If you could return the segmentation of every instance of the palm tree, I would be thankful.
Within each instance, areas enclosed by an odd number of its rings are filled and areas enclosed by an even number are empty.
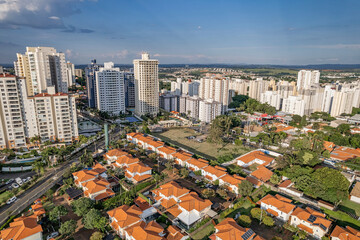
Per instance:
[[[36,172],[38,176],[42,175],[44,173],[44,169],[43,165],[42,160],[37,160],[39,161],[35,161],[32,165],[32,169]]]

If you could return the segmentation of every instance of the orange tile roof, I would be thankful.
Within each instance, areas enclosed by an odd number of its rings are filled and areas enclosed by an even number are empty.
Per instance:
[[[9,224],[9,227],[1,231],[0,232],[0,239],[5,240],[20,240],[26,238],[43,231],[41,225],[37,223],[37,216],[33,215],[32,215],[28,217],[24,216],[14,219],[14,221]]]
[[[243,235],[251,228],[244,228],[238,225],[234,219],[230,218],[225,219],[215,226],[216,231],[217,230],[214,234],[217,238],[215,239],[228,240],[243,240]],[[247,239],[252,239],[256,234],[254,233]]]
[[[87,181],[93,179],[95,179],[96,178],[98,174],[97,172],[85,169],[77,172],[75,172],[71,174],[75,177],[76,175],[77,179],[76,182],[82,182]]]
[[[358,157],[360,157],[360,149],[355,149],[347,147],[335,147],[335,148],[330,154],[331,158],[333,158],[339,160],[345,161],[346,160],[352,159]]]
[[[112,157],[119,157],[125,155],[129,154],[128,153],[119,149],[113,149],[111,150],[110,150],[105,154],[104,155],[105,158],[107,158],[107,156]]]
[[[110,183],[106,180],[102,178],[98,179],[97,179],[89,181],[85,183],[84,183],[83,187],[88,189],[84,192],[87,192],[89,194],[93,194],[106,189],[109,189],[110,185]]]
[[[263,165],[267,165],[271,163],[274,159],[275,158],[273,158],[261,151],[257,150],[250,152],[237,158],[236,160],[239,160],[245,163],[248,163],[256,159],[257,159],[261,160],[265,162]]]
[[[178,204],[183,208],[188,211],[190,211],[194,209],[200,212],[204,210],[206,208],[212,205],[212,203],[210,200],[206,199],[205,200],[201,198],[194,192],[190,192],[190,193],[180,198],[180,201],[182,201]]]
[[[123,165],[129,165],[140,162],[138,158],[131,157],[133,156],[129,154],[126,155],[124,155],[120,157],[116,160],[116,163],[120,165],[120,166]]]
[[[265,182],[269,181],[271,177],[273,174],[273,172],[268,169],[267,168],[263,166],[259,166],[258,169],[251,173],[251,175],[264,182]]]
[[[162,199],[161,202],[161,206],[162,206],[166,209],[167,209],[174,206],[177,202],[173,199],[175,198],[170,198],[169,200],[165,199]]]
[[[268,194],[256,203],[260,205],[262,203],[276,207],[278,210],[287,214],[288,214],[295,209],[296,206],[290,203],[291,201],[291,200],[286,198],[279,195],[273,196],[269,194]]]
[[[278,212],[277,212],[274,210],[270,209],[266,209],[267,212],[276,217],[278,217]]]
[[[186,162],[189,164],[197,167],[200,169],[204,168],[209,165],[208,161],[202,159],[198,159],[192,158]]]
[[[163,147],[158,148],[158,151],[162,152],[166,154],[171,154],[176,152],[176,149],[172,147],[167,146],[163,146]]]
[[[181,160],[184,161],[191,159],[192,155],[189,153],[181,152],[177,152],[171,155],[173,156],[173,157]]]
[[[173,225],[170,225],[167,229],[167,230],[169,233],[167,237],[165,238],[168,240],[180,240],[187,235],[183,234],[179,228]]]
[[[151,178],[151,175],[150,174],[138,175],[138,174],[133,177],[131,178],[133,179],[137,182],[140,182],[145,180]]]
[[[208,165],[210,166],[208,166],[202,169],[206,172],[214,175],[219,178],[225,175],[226,173],[226,171],[221,169],[224,169],[222,168],[218,168]]]
[[[150,145],[156,148],[164,146],[164,142],[151,140],[151,141],[148,142],[148,145]]]
[[[243,178],[239,176],[235,175],[231,176],[230,174],[227,174],[221,178],[220,179],[226,183],[231,184],[229,185],[233,185],[237,187],[238,187],[238,185],[246,178]]]
[[[114,196],[116,194],[110,189],[106,189],[106,192],[100,194],[95,197],[96,202],[97,201],[101,201],[100,200]]]
[[[323,141],[324,148],[330,152],[334,149],[335,145],[333,142],[325,141]]]
[[[171,181],[167,183],[162,185],[158,188],[154,190],[153,191],[154,194],[159,195],[159,193],[167,197],[175,196],[173,197],[179,197],[190,192],[191,191],[181,186],[177,183],[175,181]]]
[[[149,202],[142,198],[143,197],[138,196],[138,197],[134,199],[134,201],[135,205],[139,207],[142,210],[140,211],[144,211],[152,207],[149,203]]]
[[[138,162],[138,163],[131,164],[126,170],[129,172],[134,173],[143,173],[147,171],[151,170],[151,168],[147,166],[143,163],[142,162]]]
[[[141,209],[135,205],[130,206],[126,205],[123,205],[119,207],[109,211],[107,213],[110,217],[115,219],[117,220],[112,222],[117,224],[114,224],[116,228],[114,229],[123,228],[124,228],[141,220],[141,218],[139,217],[142,213]]]
[[[261,186],[262,183],[258,180],[253,177],[249,176],[248,175],[245,179],[251,183],[256,186]]]
[[[138,240],[160,240],[165,239],[159,235],[165,230],[159,224],[154,221],[152,221],[147,224],[144,222],[140,222],[126,229],[126,231],[131,238],[131,239]]]
[[[306,226],[302,224],[299,224],[297,227],[301,229],[302,230],[303,230],[308,233],[311,234],[313,234],[313,230],[309,227]]]
[[[143,134],[134,132],[130,133],[128,133],[125,135],[132,137],[143,136]]]
[[[327,228],[331,225],[331,221],[325,218],[325,214],[322,213],[307,207],[306,209],[303,209],[299,207],[297,207],[291,215],[294,216],[298,217],[299,219],[307,222],[311,224],[312,225],[319,225],[321,224]],[[316,217],[315,221],[312,223],[308,221],[308,220],[311,214],[312,215]]]
[[[277,187],[281,188],[279,187],[283,188],[286,188],[291,185],[292,182],[290,182],[292,181],[288,179],[284,181]]]
[[[343,228],[337,225],[332,232],[331,235],[332,238],[337,238],[341,240],[360,240],[360,231],[357,230],[348,226],[345,228]]]
[[[182,212],[177,205],[176,205],[172,207],[168,209],[167,208],[167,212],[168,212],[175,217],[176,217],[182,213]]]
[[[38,203],[31,205],[31,209],[32,209],[34,215],[37,216],[41,216],[45,214],[46,212],[44,208],[43,207],[42,203]]]
[[[350,194],[352,196],[359,197],[360,199],[360,182],[356,182],[356,183],[352,190]]]

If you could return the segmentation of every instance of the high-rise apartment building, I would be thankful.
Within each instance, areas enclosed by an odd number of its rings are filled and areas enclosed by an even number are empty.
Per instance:
[[[74,64],[73,64],[68,61],[66,64],[66,70],[68,82],[68,86],[72,86],[75,85],[75,69]]]
[[[49,87],[46,93],[42,93],[32,96],[27,96],[27,84],[26,80],[10,75],[4,74],[0,76],[0,91],[1,95],[0,102],[0,148],[19,148],[26,147],[31,137],[39,136],[43,142],[50,140],[58,140],[62,142],[71,142],[78,139],[78,131],[76,111],[75,97],[64,93],[55,93],[55,87]]]
[[[97,103],[96,96],[96,87],[95,72],[99,70],[99,67],[96,62],[96,59],[93,59],[89,65],[85,68],[85,74],[87,91],[88,105],[91,108],[95,108]]]
[[[222,113],[225,113],[227,110],[229,102],[229,79],[227,78],[223,79],[219,79],[212,77],[210,78],[201,78],[200,82],[199,91],[199,97],[202,99],[207,100],[211,100],[222,103]]]
[[[320,77],[320,72],[317,70],[312,71],[308,70],[300,70],[298,73],[297,86],[297,90],[306,89],[310,88],[311,86],[319,83]]]
[[[15,71],[17,76],[21,77],[25,77],[27,83],[28,95],[30,96],[38,94],[46,91],[48,87],[55,86],[56,92],[61,92],[68,93],[68,85],[69,81],[67,73],[67,67],[64,53],[58,53],[55,48],[47,47],[27,47],[25,54],[17,54],[17,61],[14,62]]]
[[[20,94],[17,83],[17,77],[12,75],[4,74],[4,73],[0,75],[0,149],[9,148],[19,148],[26,147],[26,141],[23,121],[22,116],[22,112],[20,102]]]
[[[139,116],[147,114],[156,115],[159,111],[159,93],[158,70],[158,60],[150,59],[149,53],[142,53],[142,59],[137,59],[133,61],[134,65],[135,89],[135,114],[139,115]]]
[[[222,104],[219,102],[218,102],[211,100],[203,100],[199,102],[199,120],[203,122],[210,123],[216,116],[221,115],[222,108]]]
[[[125,106],[129,108],[131,108],[135,107],[135,84],[134,73],[132,72],[125,72],[124,74],[124,78],[125,96]]]
[[[106,112],[110,114],[117,115],[121,113],[125,113],[125,102],[124,79],[124,73],[120,71],[120,68],[115,68],[114,63],[110,62],[104,63],[104,67],[95,72],[96,85],[97,107],[98,110]]]

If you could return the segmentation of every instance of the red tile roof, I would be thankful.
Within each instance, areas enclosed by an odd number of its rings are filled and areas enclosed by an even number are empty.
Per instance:
[[[28,217],[24,216],[14,219],[14,221],[10,223],[9,227],[5,229],[0,232],[0,239],[5,240],[19,240],[27,238],[33,235],[43,231],[41,225],[37,223],[37,216],[33,215],[32,215]]]

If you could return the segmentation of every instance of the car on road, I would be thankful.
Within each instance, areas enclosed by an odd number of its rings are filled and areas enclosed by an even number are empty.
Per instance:
[[[7,202],[6,202],[8,205],[16,201],[17,200],[16,196],[13,197],[7,200]]]
[[[55,232],[51,233],[51,234],[47,236],[47,240],[49,240],[53,238],[55,238],[59,236],[59,233],[58,232]]]
[[[10,186],[13,188],[19,188],[19,185],[16,183],[14,183]]]

